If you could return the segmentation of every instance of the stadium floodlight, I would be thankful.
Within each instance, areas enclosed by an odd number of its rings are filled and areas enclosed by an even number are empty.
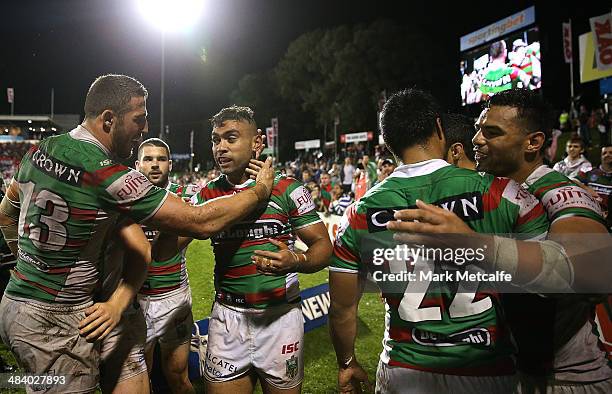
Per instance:
[[[157,26],[164,31],[173,31],[187,29],[194,25],[197,21],[202,13],[204,6],[204,0],[138,0],[139,7],[144,16]]]
[[[164,87],[165,67],[165,36],[166,32],[182,30],[187,30],[195,24],[201,15],[204,8],[204,0],[137,0],[141,13],[161,30],[161,85],[160,98],[161,102],[160,115],[160,128],[159,137],[162,138],[165,129],[164,114],[164,95],[165,91]]]

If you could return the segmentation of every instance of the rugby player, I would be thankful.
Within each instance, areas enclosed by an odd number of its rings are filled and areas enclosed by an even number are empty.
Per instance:
[[[191,308],[192,301],[186,266],[185,249],[191,239],[181,237],[182,242],[179,250],[165,251],[170,257],[155,261],[149,266],[146,280],[138,295],[138,301],[145,317],[147,329],[145,354],[147,367],[150,376],[153,366],[153,357],[155,346],[159,342],[161,357],[161,368],[172,393],[193,393],[194,391],[188,376],[188,360],[193,320]],[[169,181],[169,174],[172,169],[172,161],[169,146],[163,141],[157,138],[152,138],[144,141],[138,149],[138,159],[135,164],[136,169],[142,173],[156,186],[166,189],[184,199],[189,199],[200,189],[195,185],[179,185]],[[159,231],[152,228],[144,227],[147,237],[152,243],[159,235]]]
[[[117,233],[119,237],[112,237],[105,248],[99,288],[94,297],[96,303],[85,311],[87,316],[79,325],[81,334],[90,342],[96,340],[100,341],[100,387],[103,393],[120,394],[124,393],[145,394],[150,393],[145,356],[146,325],[142,310],[133,302],[146,277],[147,268],[151,262],[151,248],[141,227],[127,218],[123,218],[113,231]]]
[[[548,234],[550,240],[558,241],[555,246],[547,242],[541,252],[537,243],[520,244],[515,241],[498,238],[489,250],[504,256],[503,266],[509,271],[515,271],[523,286],[538,285],[530,291],[589,289],[593,292],[608,293],[610,281],[610,268],[604,257],[611,247],[600,206],[590,195],[565,176],[547,167],[542,161],[545,142],[550,133],[550,108],[538,93],[525,89],[517,89],[499,93],[492,97],[478,119],[473,140],[478,170],[510,178],[520,183],[523,189],[532,193],[542,202],[551,225]],[[595,304],[604,298],[584,295],[551,295],[547,297],[522,295],[505,297],[504,306],[519,348],[518,366],[521,373],[521,389],[529,392],[533,390],[575,392],[612,392],[612,373],[593,323]],[[470,231],[455,214],[432,207],[421,206],[420,209],[397,212],[394,218],[409,221],[388,223],[390,229],[413,232],[461,233]],[[407,222],[417,218],[420,223]]]
[[[259,379],[264,393],[300,393],[304,373],[303,356],[303,318],[299,302],[300,298],[297,272],[314,272],[328,265],[332,247],[327,231],[316,212],[308,190],[295,179],[278,173],[275,178],[272,194],[267,204],[240,222],[211,238],[215,257],[215,282],[216,298],[210,318],[205,369],[206,393],[251,393]],[[212,199],[233,194],[239,195],[251,189],[255,183],[249,178],[249,161],[260,148],[261,142],[251,108],[233,106],[223,109],[212,118],[212,153],[223,175],[208,183],[191,201],[196,205]],[[309,247],[306,253],[298,253],[291,249],[296,234]]]
[[[199,207],[188,206],[181,198],[153,185],[144,175],[117,162],[129,157],[147,131],[146,88],[135,79],[122,75],[105,75],[96,79],[86,95],[84,122],[70,132],[45,139],[24,156],[17,173],[0,205],[0,224],[7,240],[18,238],[17,264],[13,272],[0,306],[0,334],[26,373],[40,375],[46,374],[67,375],[65,385],[53,387],[50,392],[92,392],[98,383],[99,342],[89,342],[79,334],[78,324],[86,315],[85,310],[93,304],[92,296],[98,284],[100,256],[117,218],[122,214],[138,222],[142,222],[187,236],[206,238],[239,221],[268,199],[274,178],[269,159],[260,171],[253,187],[243,193],[210,202]]]
[[[473,125],[469,118],[465,116],[457,114],[449,114],[445,116],[445,135],[447,142],[447,150],[446,161],[458,167],[474,170],[476,166],[471,140],[473,136]]]
[[[338,381],[340,392],[360,392],[360,384],[367,381],[367,375],[357,360],[354,349],[361,276],[368,271],[428,273],[440,271],[441,267],[429,260],[412,256],[406,260],[387,261],[378,266],[367,254],[366,245],[375,244],[387,234],[386,222],[393,219],[393,209],[414,206],[418,200],[448,207],[458,214],[469,227],[478,232],[516,232],[536,238],[545,236],[548,225],[542,205],[514,181],[455,167],[446,162],[447,148],[442,111],[431,95],[420,90],[410,89],[395,94],[386,103],[381,114],[381,129],[385,143],[401,165],[388,177],[347,210],[342,219],[335,243],[330,273],[330,330],[339,366]],[[386,305],[385,332],[376,381],[376,391],[383,393],[437,393],[450,392],[467,393],[486,392],[509,393],[515,391],[516,381],[513,359],[514,347],[504,319],[497,294],[486,283],[480,287],[478,282],[462,283],[460,292],[457,282],[438,282],[430,288],[427,282],[417,277],[416,281],[403,282],[403,288],[394,291],[381,282]]]

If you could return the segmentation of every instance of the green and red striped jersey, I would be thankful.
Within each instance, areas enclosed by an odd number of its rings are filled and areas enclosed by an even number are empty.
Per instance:
[[[333,185],[329,184],[325,186],[324,185],[320,185],[321,194],[321,198],[323,202],[326,207],[329,207],[331,202],[332,198],[331,194],[332,186]]]
[[[394,292],[383,290],[386,303],[385,331],[381,361],[390,365],[438,373],[481,376],[510,374],[514,372],[513,354],[514,350],[510,333],[507,328],[498,295],[488,283],[471,282],[471,291],[458,291],[458,282],[416,280],[400,283],[404,286]],[[481,233],[520,233],[534,239],[545,238],[548,224],[542,205],[514,181],[455,167],[442,160],[429,160],[419,163],[400,166],[388,177],[366,193],[362,199],[349,207],[343,217],[337,234],[330,270],[335,272],[360,273],[380,270],[366,255],[366,241],[379,234],[390,236],[385,224],[393,218],[393,211],[415,206],[417,199],[440,206],[455,213],[475,231]],[[441,273],[441,266],[436,262],[415,258],[416,262],[400,261],[403,270],[410,272]],[[392,271],[391,262],[387,260],[386,267]]]
[[[591,321],[595,313],[594,301],[599,299],[591,295],[567,294],[544,297],[526,294],[509,294],[504,296],[504,305],[512,331],[519,349],[517,360],[519,370],[534,375],[538,374],[562,381],[580,383],[588,383],[609,378],[609,371],[607,367],[602,368],[603,352],[598,351],[601,344],[596,336],[597,331]],[[539,199],[547,213],[550,223],[560,219],[577,216],[591,219],[605,224],[601,207],[587,191],[578,186],[566,176],[546,166],[542,165],[532,172],[521,186]],[[586,324],[593,327],[591,338],[577,340],[573,338]]]
[[[152,185],[146,177],[137,171],[117,163],[110,158],[110,152],[83,127],[79,126],[67,134],[47,138],[25,155],[15,177],[19,185],[21,209],[18,227],[19,231],[19,256],[6,291],[11,296],[48,302],[79,303],[90,300],[99,280],[102,251],[118,216],[124,214],[139,222],[146,220],[155,214],[165,200],[168,192]]]
[[[153,296],[166,294],[177,289],[187,287],[189,284],[186,264],[185,249],[166,261],[155,261],[154,259],[148,267],[148,272],[147,277],[139,293],[144,295]],[[201,189],[196,185],[180,185],[170,182],[166,188],[167,190],[188,201]],[[159,230],[143,225],[142,228],[150,242],[156,238]]]
[[[255,265],[251,260],[254,250],[276,251],[277,247],[269,241],[270,238],[287,243],[291,249],[295,238],[294,231],[321,222],[309,191],[295,179],[277,173],[275,178],[271,196],[267,203],[258,208],[243,221],[216,235],[211,238],[215,259],[215,286],[218,301],[228,300],[248,308],[264,309],[268,307],[299,301],[299,286],[297,273],[278,276],[268,276],[258,273]],[[240,185],[232,185],[224,174],[207,184],[191,201],[197,205],[218,197],[233,195],[254,186],[255,182],[251,179]]]
[[[564,175],[544,165],[542,165],[533,172],[526,180],[522,186],[540,200],[544,207],[551,223],[554,221],[567,216],[580,216],[589,218],[600,222],[605,225],[605,221],[603,218],[603,211],[599,203],[592,198],[588,192],[577,185]]]

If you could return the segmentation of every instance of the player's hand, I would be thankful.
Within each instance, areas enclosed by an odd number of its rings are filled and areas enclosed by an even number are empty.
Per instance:
[[[111,302],[104,302],[100,303],[96,303],[87,309],[85,310],[86,318],[79,323],[80,336],[86,336],[87,341],[91,342],[102,339],[108,335],[117,325],[120,321],[123,310]]]
[[[454,213],[445,209],[416,200],[417,209],[406,209],[395,212],[394,216],[396,220],[387,222],[387,228],[392,231],[398,232],[419,233],[460,234],[470,233],[474,231],[462,220]]]
[[[262,143],[260,147],[255,151],[255,159],[259,159],[260,156],[266,146],[266,134],[262,132],[262,130],[258,128],[257,131],[258,135],[260,135],[262,139]]]
[[[265,162],[257,159],[250,159],[249,166],[245,169],[251,179],[255,179],[262,168],[264,166]]]
[[[445,209],[417,200],[417,209],[408,209],[397,211],[394,216],[397,221],[390,221],[386,224],[388,229],[395,232],[394,239],[398,242],[403,244],[422,245],[429,247],[445,248],[472,247],[479,247],[480,243],[478,238],[474,236],[474,231],[454,213]]]
[[[365,371],[358,362],[355,360],[351,362],[348,368],[339,368],[338,375],[338,383],[339,393],[361,393],[365,390],[367,392],[372,392],[373,388]]]
[[[268,157],[256,175],[256,186],[259,185],[265,186],[265,197],[266,199],[270,196],[272,189],[275,176],[275,172],[272,163],[272,157]],[[260,198],[262,197],[260,194]]]
[[[269,241],[280,249],[276,252],[259,250],[255,250],[251,260],[256,264],[258,272],[267,275],[281,275],[292,272],[297,272],[300,262],[299,256],[294,252],[289,249],[287,245],[282,242],[270,238]]]

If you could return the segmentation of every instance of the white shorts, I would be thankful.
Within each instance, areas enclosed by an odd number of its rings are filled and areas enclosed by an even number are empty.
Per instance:
[[[192,299],[190,287],[186,286],[161,296],[152,296],[138,295],[138,301],[144,314],[146,325],[146,337],[147,347],[154,345],[158,341],[163,347],[175,347],[182,344],[187,343],[191,340],[193,322],[192,309]]]
[[[244,376],[254,369],[260,377],[273,386],[280,389],[290,389],[301,384],[304,374],[303,355],[304,339],[303,318],[299,305],[287,305],[264,310],[244,309],[215,302],[209,321],[208,341],[205,366],[205,377],[209,382],[216,383],[228,381]]]
[[[436,394],[440,393],[457,394],[489,393],[502,394],[511,394],[516,392],[518,381],[516,375],[504,376],[467,376],[440,374],[399,367],[390,366],[379,360],[376,378],[376,386],[375,393],[386,394],[402,393],[419,394]]]
[[[120,382],[129,379],[142,373],[147,373],[147,369],[145,361],[144,352],[146,330],[146,326],[142,312],[137,303],[135,308],[133,304],[122,314],[121,319],[117,326],[102,340],[101,351],[101,363],[100,370],[101,374],[100,383],[103,392],[108,392]]]

